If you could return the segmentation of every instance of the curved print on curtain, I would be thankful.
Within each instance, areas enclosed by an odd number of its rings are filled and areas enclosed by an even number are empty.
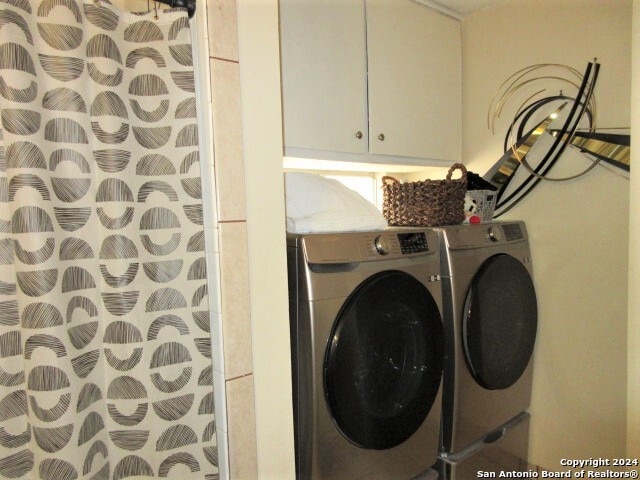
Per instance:
[[[189,23],[185,11],[158,10],[140,15],[120,12],[109,3],[77,0],[0,0],[0,477],[52,480],[152,477],[213,479],[218,477],[204,243],[194,77]]]

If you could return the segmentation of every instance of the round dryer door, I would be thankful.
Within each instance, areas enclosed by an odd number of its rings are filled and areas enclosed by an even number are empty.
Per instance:
[[[327,404],[335,423],[344,436],[359,447],[380,450],[394,447],[402,443],[420,428],[429,413],[439,391],[443,365],[443,328],[438,306],[425,286],[409,274],[397,271],[386,271],[371,277],[360,285],[346,301],[335,322],[325,355],[324,381]]]
[[[467,363],[476,382],[487,389],[506,389],[515,383],[524,372],[532,356],[537,331],[537,302],[534,286],[530,275],[522,263],[509,255],[501,254],[489,258],[481,266],[474,276],[466,298],[464,313],[462,334]]]

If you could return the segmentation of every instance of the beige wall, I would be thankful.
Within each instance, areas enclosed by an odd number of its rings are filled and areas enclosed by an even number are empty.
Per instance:
[[[217,424],[219,431],[219,455],[222,467],[226,463],[227,468],[221,468],[221,477],[255,479],[258,474],[255,429],[254,385],[253,368],[246,202],[244,184],[245,180],[240,82],[240,68],[235,0],[207,0],[206,5],[206,30],[209,61],[213,155],[209,159],[212,164],[209,190],[216,192],[211,196],[215,207],[211,210],[217,221],[211,228],[210,235],[213,244],[208,253],[219,266],[218,285],[210,284],[210,293],[217,285],[219,300],[216,308],[212,313],[212,341]]]
[[[630,201],[629,282],[629,314],[628,337],[628,378],[627,453],[628,458],[640,458],[640,296],[636,293],[640,291],[640,226],[640,175],[635,171],[631,178]],[[640,0],[633,0],[633,33],[632,74],[632,114],[631,121],[633,138],[638,138],[640,132]],[[635,166],[640,165],[640,151],[636,148],[632,153],[632,162]]]
[[[282,167],[277,0],[208,0],[207,31],[209,37],[215,180],[218,224],[220,279],[219,332],[222,350],[219,362],[226,392],[217,391],[216,413],[227,430],[222,435],[228,442],[228,469],[227,473],[231,479],[294,479],[293,438],[286,263]]]
[[[293,417],[291,391],[291,362],[289,329],[285,231],[284,186],[282,171],[282,128],[280,90],[278,11],[278,0],[237,0],[241,75],[247,220],[250,273],[254,382],[255,386],[258,469],[260,480],[283,480],[294,479]]]
[[[629,180],[598,167],[586,177],[566,182],[543,182],[519,205],[501,218],[525,219],[530,231],[535,280],[539,302],[539,330],[534,362],[530,462],[552,470],[560,470],[560,458],[616,457],[625,452],[627,377],[627,322],[628,208]],[[519,104],[515,99],[496,124],[496,136],[487,129],[487,115],[491,100],[503,81],[521,68],[540,63],[563,63],[582,71],[595,56],[602,66],[596,92],[599,127],[629,127],[630,115],[631,2],[622,0],[603,2],[599,0],[517,0],[468,16],[463,23],[463,54],[464,158],[468,167],[482,174],[501,156],[504,133]],[[568,152],[552,171],[554,177],[576,173],[587,164],[580,154]],[[547,95],[557,95],[558,90],[550,90]]]

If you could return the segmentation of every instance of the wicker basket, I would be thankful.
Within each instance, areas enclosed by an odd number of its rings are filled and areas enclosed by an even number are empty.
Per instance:
[[[449,170],[445,180],[429,180],[401,183],[393,177],[383,176],[383,213],[389,225],[400,226],[438,226],[459,224],[464,221],[464,199],[467,188],[467,171],[464,165],[456,163]],[[458,168],[463,173],[460,179],[451,180],[453,172]]]

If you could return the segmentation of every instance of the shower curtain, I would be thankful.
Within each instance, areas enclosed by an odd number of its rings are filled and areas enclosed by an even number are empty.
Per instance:
[[[194,78],[189,20],[183,10],[158,9],[140,14],[124,13],[103,0],[0,0],[0,477],[50,480],[143,478],[218,479],[202,206]]]

